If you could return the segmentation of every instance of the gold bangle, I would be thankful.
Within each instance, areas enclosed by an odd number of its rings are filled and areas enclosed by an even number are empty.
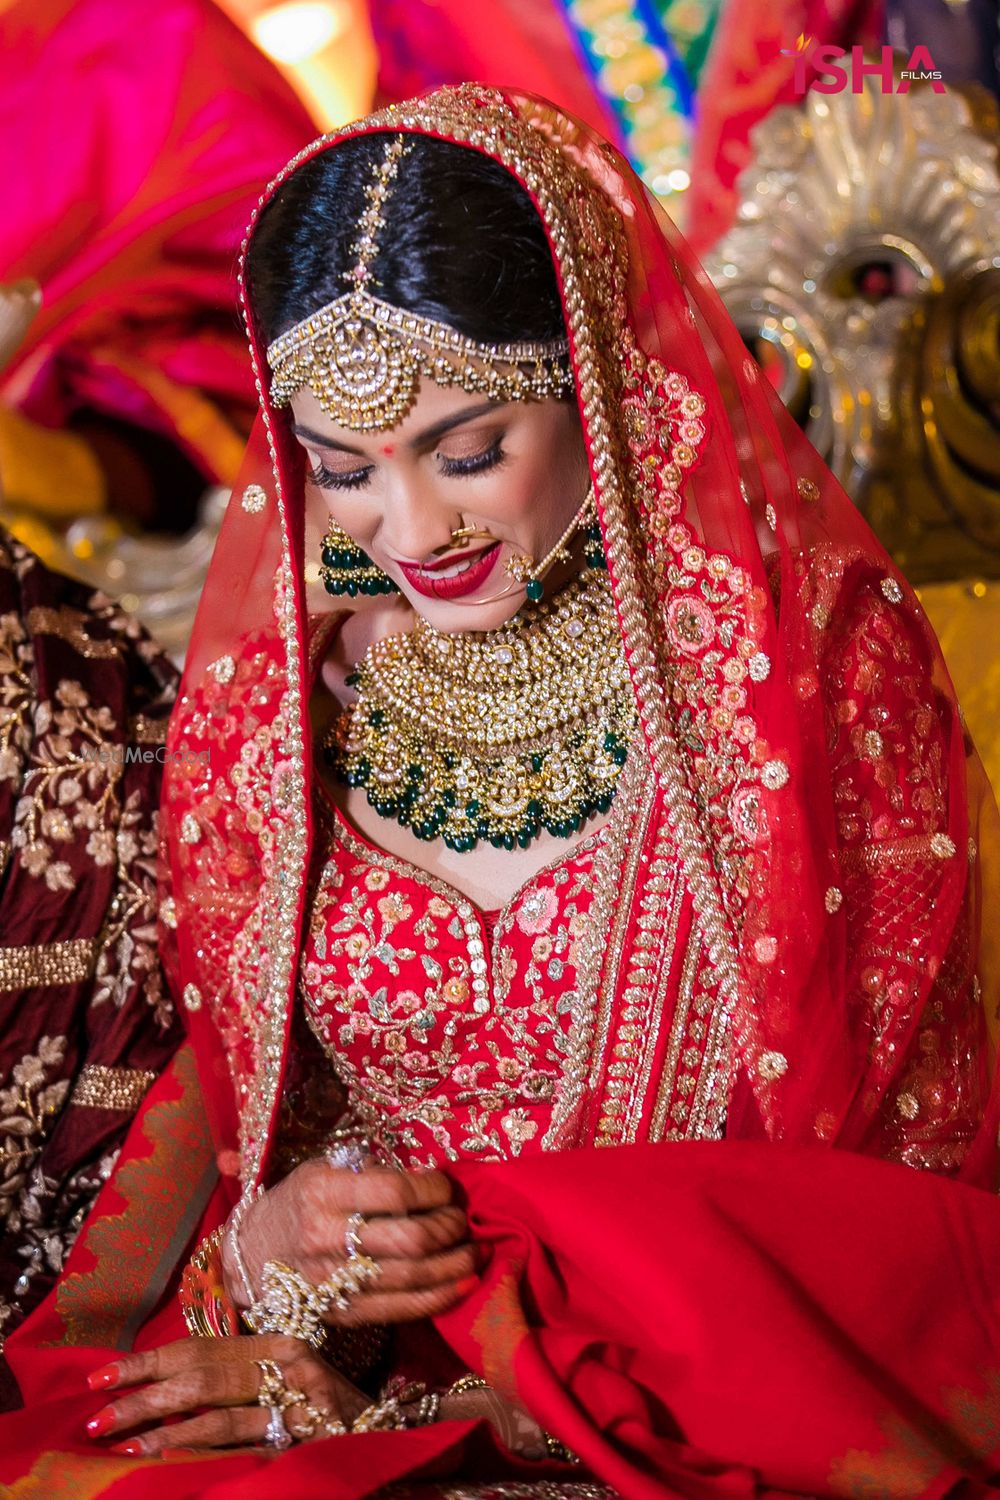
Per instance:
[[[580,1459],[561,1440],[541,1428],[547,1457],[555,1461],[570,1464],[580,1464]],[[460,1395],[473,1390],[483,1389],[490,1390],[489,1382],[482,1377],[470,1372],[456,1380],[444,1394],[444,1399],[451,1396]]]
[[[554,1461],[570,1464],[580,1464],[580,1459],[562,1441],[543,1429],[542,1433],[548,1457]]]
[[[192,1337],[232,1337],[240,1332],[239,1318],[235,1305],[227,1293],[222,1272],[221,1243],[225,1228],[224,1224],[207,1236],[195,1251],[182,1275],[178,1296],[187,1329]]]
[[[444,1393],[445,1397],[460,1395],[472,1390],[481,1389],[490,1389],[489,1383],[482,1377],[469,1372],[458,1379]]]

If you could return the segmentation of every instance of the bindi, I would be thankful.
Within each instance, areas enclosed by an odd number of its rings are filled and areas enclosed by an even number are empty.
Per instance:
[[[386,444],[382,446],[382,451],[385,456],[391,456],[394,452],[394,445],[390,444]]]

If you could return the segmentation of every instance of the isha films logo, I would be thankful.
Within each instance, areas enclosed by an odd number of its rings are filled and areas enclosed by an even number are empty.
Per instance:
[[[851,93],[863,93],[865,76],[880,75],[882,94],[907,94],[913,82],[929,83],[936,93],[946,93],[941,71],[935,67],[929,48],[921,45],[914,48],[905,68],[899,72],[897,83],[894,67],[895,55],[892,46],[881,46],[881,61],[866,60],[864,47],[858,43],[848,50],[834,44],[819,44],[813,38],[800,34],[793,49],[780,48],[781,55],[795,58],[794,77],[795,92],[803,97],[810,87],[817,92],[828,94],[840,93],[847,87],[848,69],[837,64],[837,59],[850,57]],[[817,75],[810,86],[806,75],[810,69]]]

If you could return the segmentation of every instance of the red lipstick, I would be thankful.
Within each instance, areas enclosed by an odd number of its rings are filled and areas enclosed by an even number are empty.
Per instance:
[[[502,544],[497,542],[483,550],[448,555],[429,565],[421,565],[399,562],[398,566],[412,588],[418,593],[428,598],[450,600],[469,595],[484,584],[498,561]],[[461,572],[439,576],[443,569],[454,567],[468,559],[473,559]]]

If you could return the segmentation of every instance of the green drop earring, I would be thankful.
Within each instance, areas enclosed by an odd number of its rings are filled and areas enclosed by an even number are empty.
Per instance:
[[[320,575],[327,592],[334,596],[378,595],[399,592],[398,587],[332,519],[322,543]]]

